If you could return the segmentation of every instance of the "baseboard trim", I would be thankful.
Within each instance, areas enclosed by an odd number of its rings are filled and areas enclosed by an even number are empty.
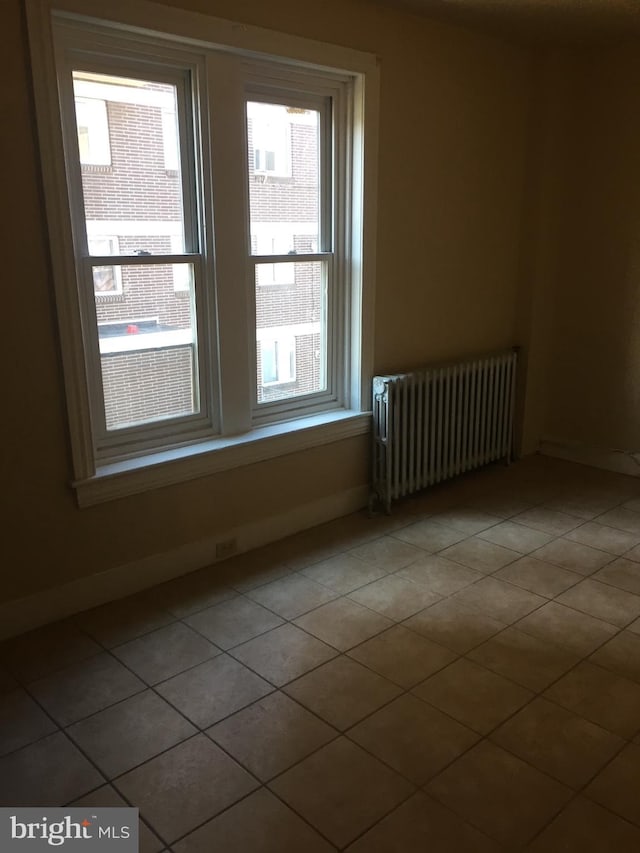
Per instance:
[[[153,555],[19,599],[0,604],[0,639],[11,637],[90,608],[133,594],[216,562],[216,546],[220,541],[235,538],[238,546],[235,554],[246,552],[309,528],[362,509],[367,505],[369,490],[367,486],[360,486],[296,507],[289,511],[219,533],[214,537],[187,544],[171,551]]]
[[[543,455],[559,458],[613,472],[636,477],[640,477],[640,453],[629,451],[596,447],[577,442],[564,441],[557,439],[547,438],[540,441],[539,452]]]

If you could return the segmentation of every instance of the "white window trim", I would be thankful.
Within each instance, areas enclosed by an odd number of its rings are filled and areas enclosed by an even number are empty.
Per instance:
[[[140,0],[113,0],[105,14],[103,0],[26,0],[42,163],[60,329],[63,344],[62,355],[77,501],[84,506],[184,481],[365,433],[370,429],[370,382],[373,370],[373,316],[375,300],[375,258],[379,100],[379,69],[376,57],[363,52],[168,7]],[[52,12],[83,20],[110,20],[134,33],[169,34],[172,42],[204,45],[234,54],[275,57],[286,63],[321,69],[341,69],[354,76],[354,114],[352,174],[354,221],[348,256],[358,286],[353,286],[349,316],[351,344],[345,407],[256,428],[242,434],[203,440],[133,458],[96,466],[77,292],[68,285],[76,279],[58,104],[49,80],[56,78],[51,32]],[[233,433],[233,424],[227,423],[227,432]]]

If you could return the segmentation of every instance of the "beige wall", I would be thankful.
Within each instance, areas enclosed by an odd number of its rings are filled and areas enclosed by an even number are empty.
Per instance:
[[[516,333],[517,269],[530,66],[527,54],[486,38],[432,24],[354,0],[332,0],[323,3],[181,0],[184,7],[373,52],[381,57],[382,79],[375,368],[386,369],[512,344]],[[3,562],[1,602],[207,537],[368,482],[368,440],[352,440],[78,511],[69,483],[71,472],[34,123],[26,34],[20,0],[5,0],[0,7],[2,81],[2,162],[9,165],[3,189],[3,281],[9,305],[1,328],[9,369],[3,393],[6,461],[3,473],[5,547],[12,553]]]
[[[558,80],[562,81],[564,109],[556,118],[555,131],[561,134],[565,152],[564,167],[557,184],[563,214],[557,226],[554,308],[550,353],[549,391],[544,433],[552,439],[600,448],[640,452],[640,110],[637,105],[640,88],[640,51],[637,43],[628,47],[568,53],[563,60],[564,78],[551,75],[547,80],[549,92],[557,91]]]

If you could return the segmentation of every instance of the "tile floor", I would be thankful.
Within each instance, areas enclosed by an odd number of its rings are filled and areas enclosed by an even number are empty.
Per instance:
[[[313,853],[338,849],[359,853],[478,853],[484,851],[640,851],[640,481],[542,457],[532,457],[508,468],[494,466],[397,503],[390,517],[356,514],[2,644],[0,653],[0,805],[134,805],[140,808],[142,853],[172,849],[175,853]]]

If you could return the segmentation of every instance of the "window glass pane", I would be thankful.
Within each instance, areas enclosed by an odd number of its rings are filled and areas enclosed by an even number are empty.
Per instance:
[[[253,254],[288,254],[317,252],[319,244],[320,176],[320,115],[318,111],[279,104],[247,102],[247,117],[250,215]]]
[[[257,403],[266,403],[326,390],[327,363],[326,324],[326,262],[295,262],[283,264],[256,264]],[[276,288],[263,286],[264,269],[287,266],[287,277],[291,279],[291,286]]]
[[[113,430],[163,419],[194,414],[199,411],[195,314],[193,308],[193,264],[155,265],[144,264],[108,267],[93,267],[93,277],[107,430]],[[98,282],[109,281],[106,269],[115,271],[119,282],[120,291],[98,290]]]
[[[177,118],[177,91],[174,85],[75,70],[73,74],[76,117],[89,254],[166,254],[184,251],[184,233],[180,149]],[[111,240],[111,246],[104,246],[105,240]]]

